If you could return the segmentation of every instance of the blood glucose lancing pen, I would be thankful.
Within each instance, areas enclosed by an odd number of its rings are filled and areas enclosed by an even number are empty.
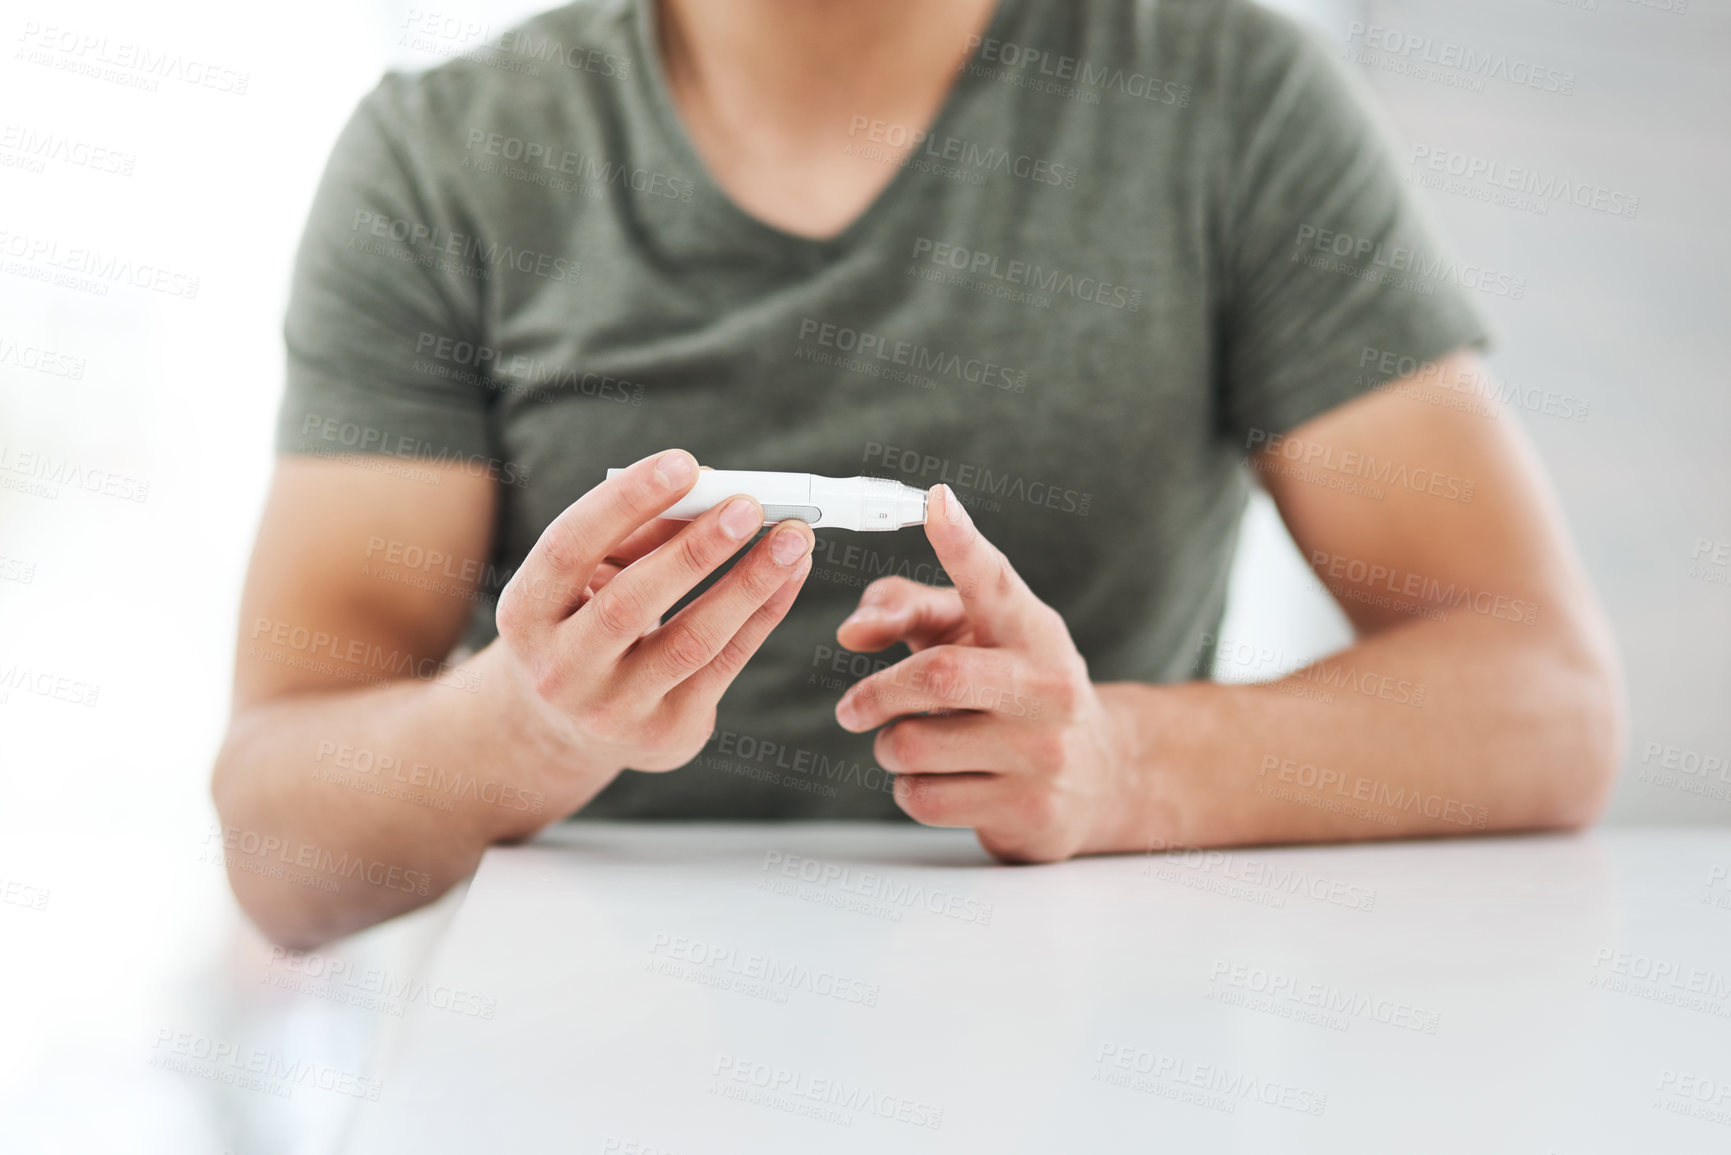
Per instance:
[[[864,477],[836,478],[804,473],[704,469],[692,489],[660,517],[677,520],[692,520],[736,494],[754,497],[763,508],[765,526],[793,518],[805,521],[814,528],[841,528],[863,531],[884,531],[925,524],[927,511],[927,493],[888,478]],[[622,469],[609,468],[608,479],[620,473]]]

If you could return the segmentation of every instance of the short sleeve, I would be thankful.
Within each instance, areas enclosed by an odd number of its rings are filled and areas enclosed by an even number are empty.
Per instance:
[[[1485,271],[1459,265],[1444,253],[1398,171],[1390,136],[1373,116],[1368,96],[1312,36],[1286,18],[1248,2],[1235,5],[1234,53],[1226,74],[1230,88],[1218,245],[1221,256],[1221,412],[1230,434],[1281,433],[1427,362],[1490,341],[1490,330],[1471,294],[1509,286],[1485,281]]]
[[[469,459],[490,457],[489,392],[485,379],[462,368],[476,361],[450,352],[481,344],[479,280],[446,255],[464,237],[454,209],[440,197],[437,169],[413,148],[412,77],[391,74],[361,102],[338,138],[316,192],[295,261],[285,324],[286,378],[276,429],[276,449],[285,454],[376,453],[408,458]]]

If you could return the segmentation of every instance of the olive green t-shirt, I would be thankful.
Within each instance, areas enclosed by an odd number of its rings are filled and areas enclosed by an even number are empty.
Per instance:
[[[467,640],[478,647],[495,635],[494,596],[552,518],[616,467],[671,446],[718,468],[890,476],[920,487],[947,481],[1040,597],[1062,612],[1095,680],[1173,681],[1208,675],[1255,446],[1389,379],[1400,358],[1430,360],[1485,339],[1469,281],[1436,248],[1359,93],[1309,33],[1246,0],[1002,0],[930,126],[850,120],[849,150],[898,170],[862,215],[831,240],[803,239],[751,217],[713,182],[672,105],[657,53],[653,0],[581,0],[419,74],[390,74],[362,102],[333,150],[299,250],[286,324],[287,378],[276,443],[281,453],[372,453],[379,467],[415,476],[422,460],[461,462],[498,480],[502,507]],[[671,774],[624,773],[584,811],[585,816],[896,818],[890,777],[873,762],[871,738],[842,732],[831,711],[843,688],[907,651],[861,656],[838,649],[833,632],[868,582],[888,573],[947,583],[919,529],[888,533],[819,532],[812,573],[796,605],[722,699],[716,732],[694,762]],[[438,583],[450,577],[403,544],[390,580]]]

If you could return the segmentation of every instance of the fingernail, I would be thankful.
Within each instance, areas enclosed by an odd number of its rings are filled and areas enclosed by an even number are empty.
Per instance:
[[[804,555],[807,549],[806,537],[795,530],[783,530],[773,535],[771,546],[772,557],[778,564],[789,565]]]
[[[670,488],[681,488],[690,483],[696,474],[696,467],[692,458],[686,453],[679,451],[670,451],[660,456],[654,469],[661,482]]]
[[[838,703],[835,711],[838,722],[845,728],[851,728],[857,724],[852,699],[844,696]]]
[[[726,536],[734,540],[742,540],[753,532],[761,525],[761,517],[757,510],[748,499],[734,499],[729,502],[723,510],[719,520],[722,529]]]
[[[869,606],[861,606],[851,613],[842,623],[843,628],[849,625],[878,621],[883,617],[877,608]]]
[[[949,486],[946,484],[941,486],[944,492],[944,510],[946,520],[953,525],[963,524],[968,517],[962,504]]]

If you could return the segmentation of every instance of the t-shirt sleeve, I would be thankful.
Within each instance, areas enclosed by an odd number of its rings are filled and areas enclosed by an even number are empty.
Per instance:
[[[1425,363],[1491,339],[1463,272],[1442,250],[1398,171],[1392,139],[1372,113],[1368,95],[1312,35],[1279,15],[1248,2],[1235,5],[1234,59],[1226,67],[1227,150],[1219,218],[1221,263],[1221,411],[1228,432],[1245,444],[1258,432],[1280,433]]]
[[[285,322],[286,377],[274,441],[279,454],[374,453],[409,458],[469,459],[491,456],[486,383],[449,351],[481,344],[479,283],[455,261],[441,259],[441,238],[453,236],[454,209],[440,193],[439,173],[414,144],[414,78],[392,73],[362,100],[338,138],[320,181],[296,256]]]

